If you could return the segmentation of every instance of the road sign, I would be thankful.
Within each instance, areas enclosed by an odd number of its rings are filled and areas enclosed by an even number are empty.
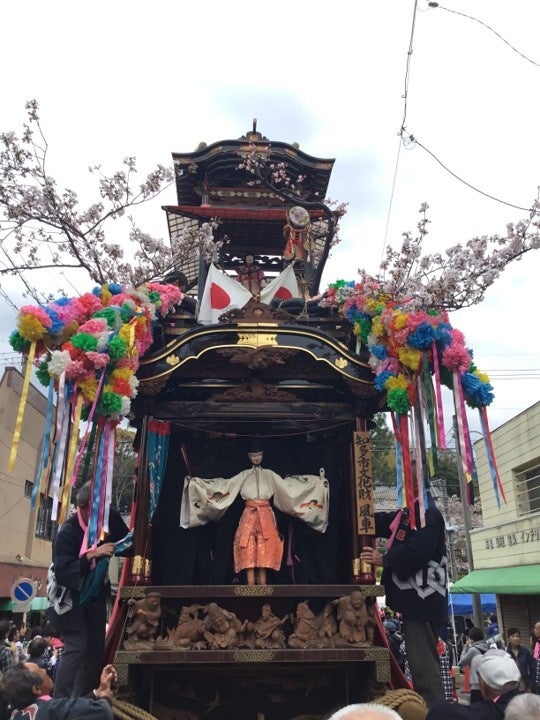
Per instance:
[[[10,596],[15,606],[16,605],[29,605],[36,595],[37,591],[37,583],[31,579],[22,577],[17,579],[12,585],[10,591]]]

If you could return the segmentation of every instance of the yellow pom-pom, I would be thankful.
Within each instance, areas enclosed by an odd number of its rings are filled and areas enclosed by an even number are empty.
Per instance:
[[[129,367],[123,367],[121,368],[117,368],[112,372],[111,377],[113,381],[117,379],[122,379],[129,380],[129,379],[133,373],[132,369]]]
[[[421,357],[420,350],[413,348],[400,347],[398,351],[398,356],[401,363],[415,371],[419,368]]]
[[[407,326],[408,316],[407,314],[400,311],[395,311],[393,315],[393,319],[394,325],[397,330],[405,328]]]
[[[89,401],[93,401],[95,397],[98,387],[98,383],[97,379],[92,378],[78,382],[77,386],[79,390],[82,394],[85,400]]]
[[[108,306],[109,302],[112,297],[112,293],[108,289],[107,285],[103,285],[101,289],[101,299],[104,306]]]
[[[375,337],[380,337],[384,334],[385,330],[380,316],[375,316],[372,321],[371,332]]]
[[[38,318],[33,315],[25,315],[18,321],[18,330],[20,335],[26,340],[30,341],[30,342],[39,340],[46,334],[46,330]]]
[[[487,384],[491,383],[490,382],[489,376],[485,373],[477,370],[474,373],[482,383]]]
[[[409,382],[405,376],[401,373],[396,377],[389,377],[385,384],[386,390],[399,389],[407,389]]]

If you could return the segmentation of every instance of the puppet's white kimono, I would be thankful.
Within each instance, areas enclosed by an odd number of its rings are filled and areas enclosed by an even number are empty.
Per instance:
[[[283,542],[278,533],[274,514],[270,502],[271,498],[276,508],[305,522],[317,531],[324,532],[328,526],[329,486],[322,469],[319,476],[309,475],[294,475],[283,478],[274,472],[259,466],[254,466],[229,479],[220,478],[206,479],[195,477],[185,477],[180,518],[180,527],[189,528],[203,525],[210,521],[218,521],[239,494],[247,502],[234,538],[234,550],[235,572],[248,568],[266,568],[280,570],[283,551]]]

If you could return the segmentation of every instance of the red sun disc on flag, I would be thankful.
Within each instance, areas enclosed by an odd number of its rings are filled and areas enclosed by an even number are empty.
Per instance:
[[[274,296],[276,298],[280,300],[282,300],[291,299],[293,296],[291,292],[287,287],[281,286],[276,292]]]
[[[212,282],[210,291],[211,307],[214,309],[218,310],[226,308],[231,302],[231,299],[228,293],[220,286]]]

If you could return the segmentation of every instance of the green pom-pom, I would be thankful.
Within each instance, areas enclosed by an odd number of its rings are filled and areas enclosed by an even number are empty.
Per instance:
[[[48,387],[50,382],[51,377],[48,371],[48,361],[42,361],[36,369],[36,378],[43,386]]]
[[[410,408],[410,402],[406,390],[401,388],[393,388],[387,392],[387,403],[389,408],[394,411],[401,414],[406,414]]]
[[[357,321],[360,331],[359,333],[362,343],[367,344],[367,339],[370,332],[371,332],[372,322],[371,318],[362,317]]]
[[[148,297],[151,302],[155,304],[159,303],[161,298],[159,293],[155,291],[152,291],[148,293]]]
[[[87,333],[78,333],[71,338],[71,342],[74,347],[83,351],[96,351],[98,342],[97,338]]]
[[[120,312],[120,316],[123,324],[127,324],[132,318],[134,314],[132,309],[124,305],[124,306],[121,307]]]
[[[31,343],[20,335],[20,334],[16,329],[10,334],[9,341],[10,345],[16,352],[27,353],[29,350]]]
[[[122,404],[121,396],[114,392],[103,392],[100,399],[99,406],[99,413],[106,416],[121,412]]]
[[[116,336],[109,342],[107,347],[107,351],[112,361],[116,361],[121,358],[125,356],[127,352],[127,346],[124,340],[120,337]]]
[[[111,308],[105,308],[98,311],[92,316],[95,318],[101,318],[105,319],[109,328],[113,329],[117,326],[118,320],[118,311]]]
[[[88,420],[90,414],[91,406],[89,405],[84,405],[81,411],[81,420],[86,421]]]

